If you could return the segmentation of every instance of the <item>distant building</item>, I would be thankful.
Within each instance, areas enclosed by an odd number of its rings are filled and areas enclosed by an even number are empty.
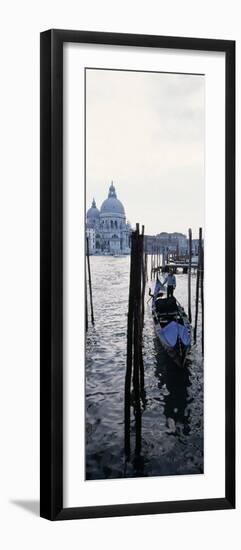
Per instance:
[[[186,254],[188,246],[187,242],[187,238],[185,234],[175,232],[173,233],[162,232],[154,236],[145,236],[145,248],[147,253],[152,253],[154,247],[158,247],[162,253],[174,253],[178,252],[178,254]]]
[[[91,235],[92,243],[93,244],[91,254],[130,254],[130,238],[131,228],[130,224],[126,222],[125,210],[123,205],[117,197],[115,188],[112,182],[109,188],[108,196],[102,204],[100,210],[97,208],[95,199],[93,199],[91,208],[87,211],[86,222],[86,236]]]
[[[168,248],[169,252],[175,252],[178,250],[180,254],[186,253],[187,249],[187,238],[185,234],[175,232],[173,233],[165,233],[163,232],[156,236],[160,242],[161,246]]]

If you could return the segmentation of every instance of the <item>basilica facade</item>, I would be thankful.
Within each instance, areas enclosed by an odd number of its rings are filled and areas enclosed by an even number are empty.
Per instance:
[[[95,199],[93,199],[92,205],[87,212],[86,227],[86,234],[88,238],[89,248],[89,252],[92,254],[110,254],[114,255],[125,254],[130,254],[130,235],[132,230],[130,224],[126,222],[125,210],[123,205],[117,196],[115,187],[112,182],[109,188],[108,196],[102,204],[100,210],[97,208]]]

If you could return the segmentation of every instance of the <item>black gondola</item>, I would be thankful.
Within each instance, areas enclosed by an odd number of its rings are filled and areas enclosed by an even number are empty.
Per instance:
[[[156,333],[164,349],[178,367],[184,367],[185,365],[186,357],[191,345],[191,329],[189,320],[183,308],[174,296],[169,298],[164,297],[167,289],[165,288],[157,277],[153,296],[152,294],[152,311]]]

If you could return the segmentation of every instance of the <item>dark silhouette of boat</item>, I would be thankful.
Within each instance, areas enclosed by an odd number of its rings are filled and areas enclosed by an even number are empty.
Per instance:
[[[181,367],[185,366],[186,357],[191,345],[191,329],[188,317],[185,312],[184,309],[174,296],[167,298],[165,297],[166,289],[159,279],[157,278],[153,294],[151,294],[151,290],[148,291],[152,298],[152,313],[154,321],[156,334],[163,347],[169,356],[177,366]]]

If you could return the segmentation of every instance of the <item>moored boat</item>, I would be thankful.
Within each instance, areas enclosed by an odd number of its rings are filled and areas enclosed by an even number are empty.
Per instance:
[[[179,368],[185,366],[186,357],[191,345],[191,329],[188,317],[181,305],[174,296],[167,298],[166,295],[166,289],[159,279],[157,278],[154,290],[154,294],[152,294],[152,311],[156,333],[162,345],[165,350]]]

